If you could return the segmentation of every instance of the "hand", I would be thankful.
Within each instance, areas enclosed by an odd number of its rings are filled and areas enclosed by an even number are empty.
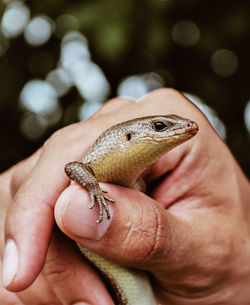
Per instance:
[[[53,208],[57,200],[55,212],[57,223],[61,230],[77,242],[116,262],[149,271],[152,276],[153,288],[156,297],[161,304],[241,304],[249,300],[250,271],[249,205],[250,191],[248,182],[223,142],[219,138],[201,113],[180,94],[172,90],[156,90],[138,103],[125,99],[113,99],[88,121],[70,126],[58,132],[49,139],[37,154],[12,170],[9,179],[13,197],[6,220],[6,240],[14,240],[16,244],[9,243],[15,259],[19,262],[5,274],[5,284],[10,291],[19,291],[30,285],[39,275],[33,287],[42,275],[48,285],[37,291],[51,291],[55,297],[49,302],[68,304],[81,301],[90,304],[112,304],[108,294],[97,275],[79,256],[71,241],[64,239],[56,230],[48,248],[53,226]],[[81,159],[93,141],[103,130],[117,122],[131,118],[160,113],[175,113],[198,122],[200,131],[193,139],[170,152],[160,159],[143,174],[149,191],[145,194],[118,186],[106,184],[102,186],[116,202],[112,207],[112,219],[96,226],[97,210],[88,210],[89,197],[85,190],[77,185],[70,186],[62,193],[69,181],[63,172],[64,165],[68,162]],[[38,298],[34,304],[48,304]],[[45,262],[47,248],[49,253]]]

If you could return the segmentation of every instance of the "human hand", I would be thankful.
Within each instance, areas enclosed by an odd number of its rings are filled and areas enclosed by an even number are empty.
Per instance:
[[[249,236],[248,232],[249,214],[249,184],[226,147],[200,112],[181,95],[171,90],[159,90],[150,94],[138,103],[125,99],[119,99],[109,102],[89,121],[70,126],[52,136],[37,155],[37,159],[27,172],[27,178],[20,178],[23,174],[23,170],[18,169],[12,174],[11,181],[12,192],[15,196],[8,213],[6,228],[7,239],[15,240],[19,255],[19,268],[13,272],[14,278],[10,280],[7,288],[13,291],[24,289],[36,278],[43,266],[47,248],[53,225],[53,207],[57,199],[67,184],[67,179],[63,173],[63,168],[66,163],[73,160],[79,160],[99,133],[116,122],[139,116],[163,113],[175,113],[199,122],[200,131],[195,138],[170,152],[159,160],[144,173],[144,177],[149,187],[149,197],[144,194],[118,186],[105,184],[105,188],[116,202],[112,207],[113,215],[111,221],[104,220],[103,224],[96,225],[95,220],[98,215],[84,207],[89,205],[89,198],[85,190],[76,185],[71,186],[63,192],[56,206],[56,214],[57,222],[62,231],[81,244],[110,259],[119,263],[149,271],[152,276],[154,293],[161,304],[230,304],[228,300],[236,300],[231,304],[240,304],[249,298],[246,291],[250,281],[249,258]],[[95,304],[95,300],[89,295],[88,290],[97,292],[104,299],[97,304],[111,304],[104,287],[97,289],[97,283],[101,282],[97,277],[90,283],[84,269],[71,252],[60,260],[64,243],[54,237],[50,245],[46,263],[43,270],[58,300],[66,302],[72,301],[61,293],[67,287],[70,293],[86,279],[90,288],[86,289],[86,283],[81,288],[82,295],[75,299]],[[59,290],[58,283],[62,263],[71,257],[72,265],[68,264]],[[69,276],[76,263],[78,267],[76,274],[80,274],[76,281]],[[69,243],[66,253],[73,248]]]

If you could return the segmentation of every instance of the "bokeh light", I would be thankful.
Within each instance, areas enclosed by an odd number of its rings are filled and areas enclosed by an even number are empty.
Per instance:
[[[54,70],[53,70],[47,75],[46,80],[56,91],[58,97],[62,96],[67,93],[67,92],[73,84],[71,79],[69,75],[65,69],[63,68],[58,68]]]
[[[80,61],[77,65],[72,66],[70,70],[73,81],[79,92],[85,99],[94,101],[98,101],[102,102],[106,100],[110,90],[110,87],[101,69],[97,65],[90,61]]]
[[[53,30],[53,23],[51,19],[49,17],[40,15],[34,18],[29,22],[25,29],[24,33],[26,41],[30,44],[34,46],[39,46],[45,44],[50,38],[52,34]]]
[[[118,96],[129,97],[129,98],[138,99],[140,98],[149,92],[155,89],[160,88],[164,86],[164,81],[162,77],[158,74],[156,73],[144,73],[146,74],[130,76],[124,79],[120,84],[117,91]]]
[[[79,119],[81,120],[85,120],[87,119],[97,111],[99,110],[102,105],[103,104],[97,101],[87,101],[80,107],[79,112]]]
[[[42,118],[42,122],[43,122],[42,126],[45,126],[44,122],[46,121],[46,126],[52,126],[58,122],[62,115],[62,110],[58,102],[56,90],[51,86],[48,82],[39,80],[30,80],[24,87],[21,92],[20,97],[20,102],[21,108],[28,112],[36,115],[40,118]],[[40,122],[41,120],[37,120]]]
[[[77,63],[82,60],[90,60],[90,53],[89,51],[87,39],[81,33],[74,31],[66,34],[63,38],[61,44],[61,57],[60,61],[62,66],[67,69],[68,68],[70,69],[73,64]]]
[[[172,38],[175,42],[177,44],[183,47],[190,47],[198,43],[198,42],[200,38],[200,32],[199,28],[193,21],[189,20],[183,20],[179,21],[173,26],[171,34]]]
[[[57,95],[54,89],[51,85],[44,81],[37,80],[33,80],[29,82],[28,82],[22,90],[20,95],[21,105],[26,109],[32,112],[37,114],[44,115],[49,113],[54,112],[57,107],[58,102],[57,101]]]
[[[110,91],[110,86],[105,76],[100,67],[91,61],[90,56],[87,39],[83,35],[78,32],[70,32],[63,38],[61,48],[61,55],[60,64],[67,72],[71,79],[73,84],[75,85],[82,97],[86,100],[90,100],[94,102],[102,102],[106,100],[108,95]]]
[[[9,38],[13,38],[18,35],[22,33],[25,27],[28,22],[30,17],[30,13],[29,8],[22,2],[18,1],[16,2],[12,2],[9,4],[4,12],[1,22],[1,28],[2,32],[5,36]]]
[[[238,67],[238,59],[235,53],[230,50],[226,49],[219,49],[213,53],[210,60],[211,66],[214,72],[218,75],[224,77],[228,77],[233,75],[236,71]]]
[[[47,121],[41,116],[33,113],[27,112],[23,114],[23,115],[20,122],[20,129],[24,137],[30,140],[36,140],[40,138],[44,133],[46,130],[48,126]]]

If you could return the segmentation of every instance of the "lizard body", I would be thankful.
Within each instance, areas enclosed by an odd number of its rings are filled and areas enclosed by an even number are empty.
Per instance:
[[[103,207],[109,220],[110,216],[107,201],[114,202],[112,199],[105,195],[99,186],[98,182],[108,182],[124,186],[142,191],[145,191],[145,185],[143,181],[140,177],[141,173],[152,163],[168,151],[193,137],[198,132],[198,125],[194,122],[188,119],[182,118],[176,115],[160,115],[158,116],[151,116],[134,119],[113,126],[100,135],[87,154],[83,158],[82,162],[74,162],[68,163],[65,167],[65,172],[73,181],[78,183],[85,187],[90,194],[91,204],[89,208],[93,208],[97,201],[99,208],[99,218],[97,222],[101,222],[103,218]],[[149,281],[145,273],[115,264],[80,246],[79,246],[84,255],[100,269],[103,274],[107,277],[118,292],[118,305],[151,305],[155,304],[153,295]]]

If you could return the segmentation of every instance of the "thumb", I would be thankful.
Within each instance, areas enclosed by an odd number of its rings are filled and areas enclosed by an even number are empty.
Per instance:
[[[188,247],[189,242],[187,237],[189,229],[187,223],[173,214],[170,213],[154,200],[141,192],[119,186],[108,184],[102,185],[103,189],[107,190],[110,197],[115,200],[115,203],[109,205],[111,212],[111,219],[107,220],[105,216],[101,224],[95,223],[98,218],[98,207],[91,210],[86,207],[90,204],[90,199],[88,193],[80,186],[75,184],[68,187],[58,199],[55,209],[55,216],[58,225],[63,232],[80,244],[98,254],[106,258],[119,264],[150,271],[156,275],[171,271],[179,255],[183,255],[184,248]]]

